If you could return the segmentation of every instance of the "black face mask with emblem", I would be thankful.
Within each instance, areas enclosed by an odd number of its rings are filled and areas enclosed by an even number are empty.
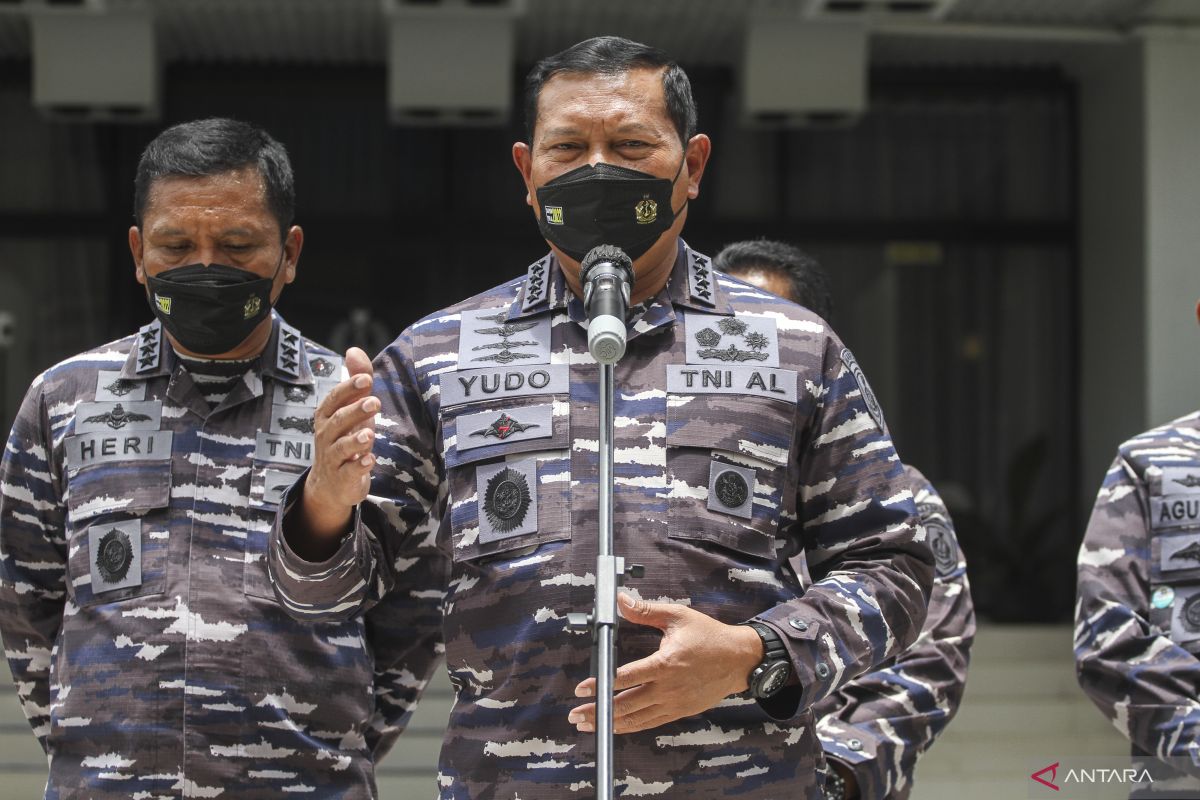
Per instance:
[[[262,278],[248,271],[218,264],[192,264],[164,271],[157,276],[147,276],[147,295],[154,314],[181,346],[194,353],[202,355],[217,355],[228,352],[244,341],[271,312],[272,304],[270,299],[274,278]]]
[[[619,247],[635,260],[649,250],[662,234],[670,228],[683,207],[676,211],[671,208],[672,189],[684,165],[682,160],[674,178],[666,179],[633,169],[603,163],[582,166],[555,178],[536,190],[537,201],[542,210],[538,222],[543,237],[573,259],[580,261],[597,245],[613,245]]]

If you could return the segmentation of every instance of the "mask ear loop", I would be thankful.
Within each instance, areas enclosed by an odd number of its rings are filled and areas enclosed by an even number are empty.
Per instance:
[[[675,175],[671,180],[672,192],[676,181],[682,172],[682,168],[686,162],[686,147],[679,166]],[[685,201],[677,211],[672,208],[673,219],[677,219],[678,217],[688,205],[690,199],[685,195]]]

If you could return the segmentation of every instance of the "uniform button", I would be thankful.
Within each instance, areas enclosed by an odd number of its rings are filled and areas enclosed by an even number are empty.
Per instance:
[[[847,741],[847,745],[851,750],[858,751],[862,749],[863,745],[860,739],[854,738]]]
[[[830,670],[827,664],[821,662],[816,665],[816,673],[819,678],[823,680],[829,676]]]
[[[789,623],[791,627],[802,632],[807,630],[809,626],[806,621],[798,618],[790,618]]]

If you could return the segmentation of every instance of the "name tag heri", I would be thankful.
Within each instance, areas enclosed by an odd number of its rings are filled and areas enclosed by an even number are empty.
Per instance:
[[[66,457],[69,471],[100,463],[138,461],[170,461],[173,432],[167,431],[141,432],[116,433],[109,435],[98,433],[88,433],[71,436],[65,440]]]
[[[456,445],[459,452],[469,449],[506,442],[553,437],[553,413],[551,404],[539,405],[460,415],[455,422]]]
[[[142,582],[141,565],[141,520],[133,520],[116,523],[92,525],[88,531],[89,565],[92,593],[96,594],[117,589],[139,586]]]
[[[748,394],[773,398],[793,404],[797,403],[797,373],[792,370],[745,366],[719,368],[679,365],[667,365],[667,391],[672,394]]]
[[[1162,468],[1161,495],[1200,494],[1200,465],[1193,467],[1166,467]]]
[[[97,386],[95,396],[96,401],[112,401],[127,402],[144,400],[146,393],[146,382],[139,380],[121,379],[119,371],[98,371],[97,376]]]
[[[1200,496],[1175,494],[1161,497],[1151,497],[1151,526],[1152,530],[1200,525]]]
[[[544,365],[540,366],[511,367],[504,369],[472,369],[439,375],[441,404],[443,408],[483,399],[562,394],[569,392],[569,365]]]
[[[157,430],[161,428],[161,401],[146,401],[108,402],[81,403],[76,407],[74,433],[79,434],[93,432],[106,432],[128,430]]]
[[[308,467],[312,463],[313,447],[311,437],[305,437],[271,433],[259,431],[256,436],[255,459],[262,461],[284,463],[304,467]]]
[[[776,321],[772,318],[712,316],[693,312],[685,315],[685,339],[686,363],[691,364],[742,364],[770,367],[779,367],[778,337]]]

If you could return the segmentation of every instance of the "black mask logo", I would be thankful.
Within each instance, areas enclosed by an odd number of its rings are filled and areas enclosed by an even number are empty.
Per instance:
[[[571,258],[580,261],[595,247],[604,244],[618,246],[633,259],[639,258],[671,227],[683,207],[676,211],[671,208],[672,189],[684,166],[682,160],[675,177],[667,179],[636,170],[604,163],[579,167],[552,180],[536,190],[537,200],[542,212],[538,221],[542,236]]]

